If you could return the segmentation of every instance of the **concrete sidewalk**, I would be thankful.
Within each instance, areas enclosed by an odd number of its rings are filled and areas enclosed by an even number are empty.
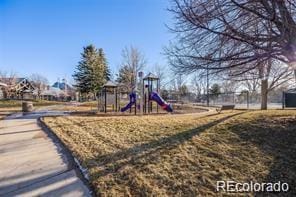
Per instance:
[[[55,144],[37,124],[37,118],[43,115],[47,115],[47,112],[35,112],[27,115],[17,114],[12,116],[0,122],[0,196],[84,196],[91,196],[89,191],[77,174],[72,164],[69,162],[59,146]]]

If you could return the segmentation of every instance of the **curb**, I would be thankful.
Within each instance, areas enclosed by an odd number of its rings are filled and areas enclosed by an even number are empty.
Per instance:
[[[38,118],[37,119],[37,123],[47,135],[53,141],[55,145],[57,145],[60,150],[59,150],[65,157],[67,161],[67,164],[69,168],[74,170],[77,176],[89,190],[91,196],[95,196],[93,186],[90,184],[88,176],[87,169],[82,168],[82,166],[78,160],[79,159],[76,159],[72,153],[67,147],[50,128],[46,125],[42,119],[44,117],[40,117]],[[49,117],[51,116],[46,116]]]

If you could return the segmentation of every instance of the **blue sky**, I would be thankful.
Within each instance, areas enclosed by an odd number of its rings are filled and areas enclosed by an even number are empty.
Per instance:
[[[164,46],[168,44],[169,40],[172,36],[164,24],[170,24],[171,17],[170,13],[166,10],[169,6],[169,1],[165,0],[0,0],[0,71],[15,72],[20,76],[27,76],[33,73],[39,73],[47,77],[52,84],[56,79],[65,77],[70,79],[79,60],[82,47],[91,44],[104,49],[110,66],[114,73],[118,70],[121,59],[121,52],[124,47],[132,45],[140,49],[145,55],[148,61],[149,66],[146,70],[151,70],[155,63],[166,65],[166,58],[161,54]]]

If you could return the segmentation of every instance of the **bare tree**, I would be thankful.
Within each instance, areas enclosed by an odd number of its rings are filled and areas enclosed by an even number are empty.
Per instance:
[[[225,93],[237,92],[235,91],[238,89],[239,83],[233,80],[226,80],[222,82],[221,85],[221,91]]]
[[[253,92],[257,92],[259,90],[260,84],[260,79],[258,77],[254,76],[256,74],[246,75],[246,74],[243,76],[241,76],[241,83],[240,83],[244,89],[245,88],[248,92],[252,93]]]
[[[15,91],[14,86],[15,88],[17,78],[17,74],[15,72],[11,71],[10,73],[2,71],[1,73],[0,71],[0,82],[1,82],[7,85],[8,86],[3,89],[3,91],[5,96],[3,97],[7,98],[11,98],[13,95]]]
[[[49,83],[48,79],[44,76],[43,76],[40,74],[34,73],[36,74],[32,74],[29,78],[31,82],[32,80],[32,83],[36,89],[37,90],[37,94],[38,98],[40,98],[42,90],[46,89],[46,87],[47,87]]]
[[[254,95],[256,95],[260,87],[261,87],[261,108],[266,109],[267,107],[267,100],[269,92],[270,92],[278,87],[279,87],[289,83],[288,82],[293,80],[293,69],[287,65],[275,60],[270,62],[269,63],[269,64],[262,66],[261,66],[254,70],[250,71],[242,76],[239,77],[241,82],[243,86],[247,88],[251,95],[251,97],[257,97]]]
[[[296,58],[296,5],[293,1],[263,0],[180,0],[173,0],[173,4],[170,10],[175,16],[176,22],[174,26],[171,30],[177,34],[177,42],[172,44],[166,51],[170,61],[176,71],[188,73],[200,69],[210,69],[219,72],[227,71],[235,69],[235,75],[241,75],[255,69],[261,70],[262,96],[265,100],[268,84],[266,72],[271,66],[271,61],[277,60],[287,64],[295,70]],[[266,105],[262,105],[263,110]]]
[[[15,83],[16,77],[17,79],[17,75],[16,73],[12,71],[10,72],[0,71],[0,81],[8,85],[14,85]]]
[[[145,57],[140,51],[140,50],[132,46],[130,47],[125,47],[122,52],[122,60],[121,67],[117,81],[123,83],[130,83],[125,85],[130,85],[132,89],[135,88],[137,81],[137,73],[143,69],[146,65],[146,61]]]
[[[176,83],[176,79],[174,78],[170,80],[169,83],[170,89],[175,92],[179,91],[178,90]]]
[[[206,94],[206,89],[207,87],[205,77],[198,72],[195,72],[192,78],[191,83],[192,88],[193,86],[193,91],[194,91],[197,97],[199,97],[203,94]]]
[[[185,78],[182,74],[178,74],[176,79],[176,83],[178,91],[181,92],[182,87],[185,83]]]
[[[154,66],[154,70],[155,74],[159,77],[160,89],[164,88],[164,87],[166,84],[167,72],[168,74],[167,69],[167,67],[166,66],[162,66],[158,64],[155,64]]]

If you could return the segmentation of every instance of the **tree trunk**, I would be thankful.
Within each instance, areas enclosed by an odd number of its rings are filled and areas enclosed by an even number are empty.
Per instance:
[[[97,99],[97,94],[95,90],[94,89],[93,96],[93,100],[96,101]]]
[[[296,82],[296,68],[294,71],[295,79],[295,84]]]
[[[268,93],[268,80],[266,79],[262,79],[261,82],[261,110],[267,110]]]

